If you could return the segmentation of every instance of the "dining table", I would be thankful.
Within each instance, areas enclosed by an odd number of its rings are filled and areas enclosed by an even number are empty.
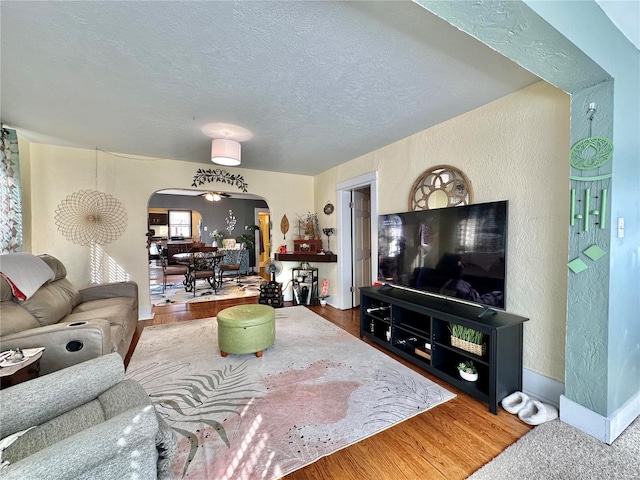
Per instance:
[[[195,296],[196,281],[198,278],[198,271],[211,271],[212,275],[205,277],[200,277],[206,279],[213,290],[216,291],[221,286],[221,282],[216,274],[216,269],[225,256],[225,252],[215,251],[197,251],[174,254],[173,258],[176,262],[187,266],[187,271],[185,274],[185,289],[188,293],[193,290]]]

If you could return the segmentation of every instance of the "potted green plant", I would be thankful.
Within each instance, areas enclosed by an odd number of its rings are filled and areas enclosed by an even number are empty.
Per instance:
[[[241,244],[244,244],[245,249],[249,250],[249,266],[254,268],[255,264],[255,256],[252,252],[254,251],[255,247],[255,231],[259,230],[259,225],[245,225],[245,230],[251,233],[244,233],[237,237],[236,241]]]
[[[479,356],[486,354],[486,343],[484,343],[484,334],[476,330],[457,324],[449,324],[449,329],[451,333],[451,345]]]
[[[255,245],[255,230],[259,230],[259,226],[255,225],[249,225],[245,226],[245,230],[251,233],[245,233],[240,235],[236,237],[236,241],[241,244],[244,244],[246,249],[253,250]]]
[[[465,360],[458,364],[457,368],[461,377],[466,380],[472,382],[476,381],[478,378],[478,373],[476,368],[472,360]]]

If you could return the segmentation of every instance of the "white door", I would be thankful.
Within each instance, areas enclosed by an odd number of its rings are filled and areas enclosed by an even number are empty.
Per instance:
[[[352,279],[352,301],[353,307],[359,306],[360,302],[359,288],[365,286],[371,285],[371,199],[369,186],[364,188],[352,191],[352,233],[353,245],[352,260],[353,258]]]

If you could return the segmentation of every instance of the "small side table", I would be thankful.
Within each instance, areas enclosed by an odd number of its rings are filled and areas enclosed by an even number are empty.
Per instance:
[[[9,387],[38,377],[40,370],[40,360],[42,356],[42,352],[38,352],[37,354],[31,357],[25,362],[13,366],[0,368],[0,388],[4,389]]]
[[[318,268],[312,267],[305,268],[300,267],[292,269],[292,278],[294,293],[294,305],[316,305],[318,302]],[[307,294],[303,299],[302,291],[305,286],[307,289]]]

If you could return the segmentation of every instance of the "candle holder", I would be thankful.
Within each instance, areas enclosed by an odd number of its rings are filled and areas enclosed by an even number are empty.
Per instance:
[[[323,228],[323,232],[327,237],[327,250],[324,252],[327,254],[333,254],[330,250],[330,236],[334,234],[336,229],[332,228]]]

